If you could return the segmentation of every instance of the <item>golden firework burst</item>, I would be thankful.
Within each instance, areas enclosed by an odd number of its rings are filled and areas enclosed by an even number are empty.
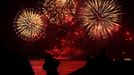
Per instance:
[[[23,40],[29,41],[33,41],[39,39],[42,35],[43,37],[43,32],[45,28],[43,27],[45,27],[44,22],[41,16],[36,10],[32,9],[24,9],[18,13],[16,18],[15,19],[15,24],[14,24],[16,35],[17,33],[19,37],[20,36]]]
[[[80,8],[79,16],[80,14],[79,18],[81,22],[82,27],[86,28],[86,30],[87,30],[90,37],[96,39],[105,39],[113,35],[113,32],[117,32],[121,26],[119,24],[120,20],[119,16],[121,15],[120,10],[121,12],[120,7],[119,5],[118,5],[116,0],[87,0],[83,3],[85,4]]]

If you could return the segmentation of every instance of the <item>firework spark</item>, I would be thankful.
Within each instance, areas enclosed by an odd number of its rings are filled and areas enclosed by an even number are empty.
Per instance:
[[[66,24],[64,23],[70,22],[70,19],[66,19],[69,17],[74,18],[74,16],[76,9],[76,4],[74,0],[45,0],[43,4],[43,9],[45,16],[46,14],[48,18],[50,23],[58,25]]]
[[[117,32],[120,27],[119,23],[120,19],[119,21],[119,16],[121,15],[120,10],[120,6],[118,5],[116,0],[86,0],[84,3],[84,4],[80,9],[79,17],[82,24],[81,23],[82,27],[86,28],[86,30],[87,30],[90,37],[96,39],[105,39],[113,35],[114,32]]]
[[[14,24],[16,35],[17,33],[19,37],[20,36],[23,40],[29,41],[33,41],[39,39],[43,34],[43,32],[41,31],[43,31],[45,26],[44,25],[44,21],[42,19],[40,14],[39,14],[35,11],[31,9],[24,9],[26,10],[22,10],[20,14],[19,12],[17,16],[15,19],[15,26]]]

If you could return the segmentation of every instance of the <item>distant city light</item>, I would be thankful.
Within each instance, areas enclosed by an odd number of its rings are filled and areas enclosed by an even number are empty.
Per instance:
[[[124,58],[125,61],[131,61],[131,58]]]

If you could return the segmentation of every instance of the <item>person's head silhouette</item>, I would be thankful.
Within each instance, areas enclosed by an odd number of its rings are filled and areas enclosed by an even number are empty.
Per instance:
[[[105,48],[101,48],[99,54],[100,52],[100,56],[106,56],[106,49]]]
[[[44,58],[45,60],[49,60],[53,59],[52,55],[50,53],[46,52],[44,54]]]

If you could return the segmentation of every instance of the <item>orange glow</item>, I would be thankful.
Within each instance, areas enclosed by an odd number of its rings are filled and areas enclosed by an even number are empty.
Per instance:
[[[130,32],[126,32],[126,35],[130,35]]]
[[[132,38],[131,36],[129,39],[130,41],[134,39]]]
[[[59,6],[62,7],[66,4],[67,0],[58,0],[56,1]]]
[[[66,14],[65,19],[66,24],[67,22],[71,22],[72,21],[72,17],[67,15]]]

